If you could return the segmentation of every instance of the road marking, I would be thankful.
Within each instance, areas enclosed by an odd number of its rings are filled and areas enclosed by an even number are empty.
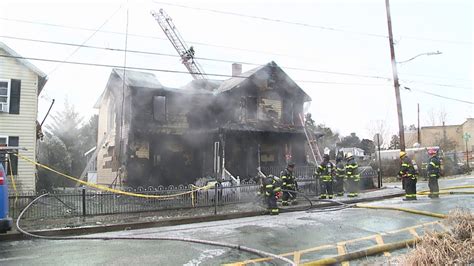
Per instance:
[[[319,246],[312,248],[290,252],[284,254],[280,254],[280,256],[286,256],[284,257],[292,256],[296,259],[297,258],[301,261],[301,256],[306,253],[325,249],[336,248],[340,256],[347,253],[346,244],[351,243],[367,240],[374,239],[377,245],[385,244],[382,237],[385,236],[402,232],[407,232],[407,231],[416,237],[419,237],[414,229],[427,226],[429,225],[438,224],[446,230],[448,229],[439,222],[441,221],[433,221],[413,226],[407,227],[392,231],[371,235],[364,237],[342,241],[338,242],[337,245],[325,245]],[[274,260],[268,257],[266,258],[262,258],[249,260],[227,264],[224,265],[241,266],[247,264]],[[384,256],[391,256],[390,252],[384,252]],[[345,266],[349,265],[349,261],[341,263]]]
[[[15,257],[7,258],[0,259],[0,262],[4,262],[8,261],[17,260],[32,259],[36,259],[40,257],[38,256],[23,256],[19,257]]]
[[[392,231],[386,232],[388,233],[384,233],[381,235],[392,234],[406,231],[408,230],[417,228],[433,224],[438,223],[440,222],[438,221],[432,221],[434,222],[429,222],[413,226],[407,227],[400,229]]]
[[[294,252],[293,258],[293,262],[298,265],[300,264],[301,254],[301,252]]]
[[[359,242],[360,241],[373,239],[376,236],[374,235],[369,235],[369,236],[353,239],[339,242],[339,244],[345,244],[343,245],[355,242]]]
[[[409,229],[410,235],[411,233],[414,237],[419,238],[419,236],[415,229],[414,228],[410,228],[412,229]]]
[[[345,244],[341,243],[338,243],[337,245],[338,255],[345,255],[347,252]],[[343,266],[348,266],[350,265],[349,262],[345,261],[340,264]]]
[[[295,251],[283,254],[280,254],[280,256],[285,256],[283,257],[290,256],[295,256],[295,253],[300,253],[300,258],[302,254],[314,251],[322,250],[331,248],[335,248],[335,246],[333,245],[323,245],[321,246],[315,247],[303,250]],[[224,265],[231,266],[238,266],[245,265],[250,263],[254,263],[268,261],[273,260],[273,258],[267,257],[268,258],[263,258],[248,260],[240,262],[230,263]]]
[[[378,245],[383,245],[384,243],[382,235],[379,234],[375,236],[375,239]],[[391,256],[390,252],[386,251],[385,253],[384,251],[384,256],[389,257]]]

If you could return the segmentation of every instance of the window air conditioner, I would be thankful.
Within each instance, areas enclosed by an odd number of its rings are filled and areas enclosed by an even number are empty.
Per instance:
[[[0,113],[3,112],[8,112],[8,105],[5,103],[0,103]]]

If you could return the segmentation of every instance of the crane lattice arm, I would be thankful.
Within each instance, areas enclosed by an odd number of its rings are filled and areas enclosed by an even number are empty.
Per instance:
[[[183,63],[195,80],[196,79],[206,79],[205,73],[202,71],[202,67],[198,64],[194,58],[194,54],[195,52],[192,46],[188,48],[184,40],[179,33],[172,20],[166,13],[163,9],[160,9],[159,12],[152,11],[151,13],[162,29],[178,53],[181,58],[182,63]]]

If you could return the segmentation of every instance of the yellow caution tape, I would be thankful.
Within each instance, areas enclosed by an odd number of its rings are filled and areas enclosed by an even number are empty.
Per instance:
[[[185,195],[194,193],[196,191],[203,190],[213,187],[209,185],[202,187],[195,187],[194,185],[190,191],[169,195],[151,195],[141,194],[114,189],[101,185],[99,185],[84,181],[77,178],[60,172],[48,166],[39,163],[18,153],[19,154],[13,154],[16,156],[35,165],[62,176],[79,183],[84,185],[90,187],[100,190],[128,196],[144,198],[150,198],[161,199],[172,198]]]
[[[10,158],[11,157],[7,156],[8,160],[8,164],[10,172],[10,177],[12,181],[12,185],[15,195],[15,203],[14,201],[15,205],[18,199],[18,192],[16,187],[15,178],[14,180],[13,170]]]

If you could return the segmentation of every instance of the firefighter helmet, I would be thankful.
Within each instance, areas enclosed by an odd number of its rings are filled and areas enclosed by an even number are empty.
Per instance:
[[[294,167],[295,165],[295,163],[293,162],[288,162],[287,166],[290,167]]]
[[[400,157],[401,158],[405,157],[407,154],[405,151],[401,151],[399,155]]]
[[[429,155],[435,155],[437,153],[436,149],[429,149],[428,152]]]
[[[350,159],[353,158],[353,154],[350,152],[349,152],[345,155],[346,159]]]
[[[329,160],[330,158],[331,157],[327,154],[324,154],[323,157],[324,160]]]

